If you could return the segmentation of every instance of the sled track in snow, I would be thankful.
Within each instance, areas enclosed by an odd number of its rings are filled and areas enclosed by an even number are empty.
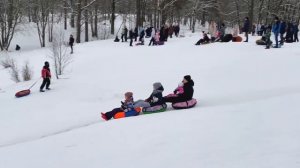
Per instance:
[[[34,137],[19,141],[16,140],[16,141],[4,144],[0,144],[0,148],[2,148],[16,145],[29,142],[35,141],[43,139],[57,135],[63,134],[66,133],[79,129],[86,127],[88,127],[92,125],[97,124],[100,122],[98,121],[94,121],[89,123],[88,123],[67,128],[62,130],[53,132],[48,134],[36,137]]]

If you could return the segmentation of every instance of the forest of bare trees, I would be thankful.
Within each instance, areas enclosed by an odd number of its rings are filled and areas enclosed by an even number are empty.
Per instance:
[[[19,24],[35,23],[41,47],[45,47],[46,40],[52,43],[53,25],[59,23],[63,24],[64,29],[74,28],[76,31],[75,37],[77,43],[83,42],[81,35],[84,35],[84,41],[90,41],[89,37],[98,37],[98,29],[101,22],[105,20],[109,21],[111,28],[110,33],[115,34],[117,30],[115,27],[115,21],[117,16],[122,16],[125,22],[130,23],[133,27],[138,26],[153,26],[157,28],[166,23],[174,23],[189,24],[192,30],[197,22],[203,24],[207,21],[214,21],[218,23],[224,23],[229,26],[237,24],[241,25],[244,17],[248,16],[250,20],[251,24],[257,23],[269,24],[273,21],[272,18],[276,16],[287,21],[299,23],[300,17],[300,0],[0,0],[0,50],[7,50]]]

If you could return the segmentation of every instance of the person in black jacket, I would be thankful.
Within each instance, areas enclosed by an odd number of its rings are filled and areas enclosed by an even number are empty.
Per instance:
[[[250,22],[248,17],[245,17],[244,25],[243,30],[245,33],[246,40],[243,42],[248,42],[248,37],[250,25]]]
[[[151,107],[159,105],[162,105],[166,102],[164,102],[162,93],[164,90],[164,89],[161,83],[159,82],[157,82],[153,84],[153,92],[149,95],[151,96],[144,101],[149,103]]]
[[[183,102],[191,100],[193,98],[194,88],[193,90],[194,82],[193,80],[192,80],[190,75],[186,75],[186,77],[185,75],[182,82],[184,83],[183,90],[184,90],[183,93],[179,94],[178,93],[176,97],[169,97],[165,96],[164,99],[165,102],[169,102],[174,103]]]
[[[69,42],[69,44],[71,48],[71,54],[73,54],[73,50],[74,40],[73,35],[70,35]]]
[[[136,43],[138,36],[138,27],[135,27],[134,31],[134,35],[135,41]]]
[[[131,46],[132,46],[133,40],[133,39],[135,36],[135,35],[132,29],[129,31],[130,45]]]
[[[280,45],[283,45],[284,43],[284,35],[286,32],[286,22],[284,21],[282,21],[280,27]]]
[[[298,36],[299,28],[297,23],[294,24],[294,30],[293,28],[294,32],[294,42],[299,42]]]

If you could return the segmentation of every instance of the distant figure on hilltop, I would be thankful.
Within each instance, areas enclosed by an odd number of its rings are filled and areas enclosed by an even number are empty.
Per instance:
[[[73,54],[73,50],[74,40],[73,35],[70,35],[69,42],[69,44],[71,48],[71,54]]]
[[[21,48],[17,43],[16,47],[16,51],[19,51]]]

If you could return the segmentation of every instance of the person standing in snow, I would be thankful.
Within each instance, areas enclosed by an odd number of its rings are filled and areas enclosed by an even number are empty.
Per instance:
[[[40,92],[44,92],[44,90],[43,90],[46,85],[46,89],[49,90],[51,89],[49,88],[51,81],[50,83],[51,75],[51,74],[49,66],[49,62],[46,61],[42,70],[41,73],[43,80],[43,82],[41,86],[40,87]]]
[[[264,49],[270,49],[270,47],[272,43],[270,39],[271,35],[271,27],[267,27],[267,29],[265,35],[264,35],[266,43],[266,48]]]
[[[248,37],[250,25],[250,22],[248,17],[245,17],[243,30],[245,33],[246,40],[243,42],[248,42]]]
[[[73,54],[73,50],[74,40],[73,35],[70,35],[69,42],[69,44],[71,48],[71,54]]]
[[[178,37],[180,29],[180,27],[178,23],[177,23],[174,28],[175,36]]]
[[[143,27],[141,27],[140,30],[139,36],[140,34],[139,40],[142,46],[143,44],[144,46],[144,41],[145,31]]]
[[[297,23],[294,24],[294,30],[293,28],[294,32],[294,42],[299,42],[298,36],[299,28]]]
[[[276,44],[274,47],[275,48],[279,48],[278,39],[278,38],[280,31],[280,21],[278,17],[276,16],[274,19],[274,23],[272,28],[272,32],[273,32],[275,36],[275,40]]]
[[[131,44],[133,43],[133,39],[135,36],[135,35],[132,29],[130,29],[129,34],[130,42],[130,46],[134,46]]]
[[[156,31],[155,33],[155,28],[152,28],[151,35],[151,39],[149,45],[150,46],[152,45],[150,44],[155,45],[156,44],[155,39]]]
[[[121,38],[122,42],[124,42],[124,38],[126,43],[127,41],[128,30],[126,26],[124,26],[124,28],[122,30]]]
[[[134,32],[135,43],[137,41],[138,33],[138,27],[135,27]]]
[[[114,117],[117,113],[122,112],[127,112],[133,110],[131,109],[135,109],[134,108],[133,93],[131,92],[126,92],[125,95],[125,100],[123,103],[121,100],[121,107],[113,109],[114,110],[105,113],[101,113],[101,117],[105,120],[109,120]]]
[[[185,77],[184,75],[183,81],[182,81],[184,85],[183,86],[183,93],[178,93],[177,96],[173,97],[171,97],[165,96],[164,99],[165,102],[175,103],[188,101],[192,99],[193,98],[194,88],[193,90],[194,82],[193,80],[192,80],[190,75],[186,75]],[[175,91],[174,92],[175,94]],[[177,94],[177,91],[176,92]]]
[[[284,45],[284,40],[285,42],[284,38],[284,34],[286,33],[286,22],[284,21],[281,22],[280,31],[280,45]]]

